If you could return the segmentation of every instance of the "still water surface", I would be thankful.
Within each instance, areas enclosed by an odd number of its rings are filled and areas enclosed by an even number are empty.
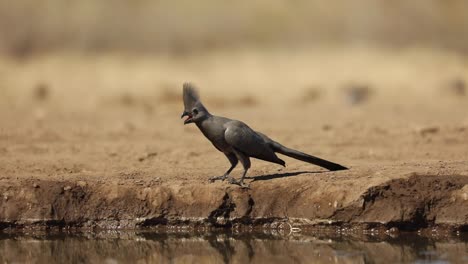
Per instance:
[[[416,234],[393,237],[351,236],[285,235],[258,233],[230,234],[223,233],[205,234],[134,232],[99,232],[101,233],[48,234],[44,233],[36,234],[0,233],[0,263],[166,263],[326,263],[468,263],[468,235],[462,235],[451,237],[423,237]]]

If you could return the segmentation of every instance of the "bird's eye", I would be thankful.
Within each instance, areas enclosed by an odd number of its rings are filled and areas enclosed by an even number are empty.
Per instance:
[[[198,114],[198,110],[197,109],[193,109],[193,111],[192,111],[194,115],[197,115]]]

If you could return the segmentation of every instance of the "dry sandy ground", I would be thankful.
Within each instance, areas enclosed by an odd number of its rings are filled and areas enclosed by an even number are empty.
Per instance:
[[[243,51],[172,58],[157,56],[146,58],[115,54],[106,56],[52,55],[20,61],[0,60],[0,226],[22,225],[34,222],[64,225],[95,226],[105,219],[104,227],[131,227],[190,220],[218,225],[287,219],[298,224],[325,222],[355,223],[383,223],[400,227],[423,227],[434,224],[467,225],[468,219],[468,58],[457,54],[428,50],[388,51],[356,48],[347,50],[325,49],[310,51]],[[195,126],[185,126],[179,118],[182,111],[181,86],[184,81],[193,81],[198,85],[205,104],[212,113],[241,120],[287,146],[348,166],[349,171],[327,172],[318,167],[285,157],[287,168],[255,160],[249,173],[250,191],[223,182],[209,183],[207,178],[223,174],[230,164],[202,135]],[[232,174],[237,177],[241,174],[240,166]]]

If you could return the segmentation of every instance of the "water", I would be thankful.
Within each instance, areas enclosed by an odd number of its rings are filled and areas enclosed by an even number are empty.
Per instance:
[[[0,263],[166,263],[325,263],[468,263],[468,236],[442,237],[425,237],[416,235],[401,235],[395,238],[387,237],[383,239],[370,236],[361,237],[345,236],[287,235],[256,233],[230,234],[222,233],[201,234],[135,232],[102,232],[98,233],[75,233],[71,234],[59,233],[52,234],[40,233],[0,233]]]

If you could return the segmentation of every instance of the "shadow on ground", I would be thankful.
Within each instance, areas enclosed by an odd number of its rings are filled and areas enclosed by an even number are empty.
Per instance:
[[[298,171],[300,172],[281,173],[271,174],[258,176],[250,177],[245,177],[245,179],[250,179],[254,180],[252,182],[258,181],[273,180],[271,179],[283,178],[301,175],[302,174],[317,174],[327,172],[325,171]]]

